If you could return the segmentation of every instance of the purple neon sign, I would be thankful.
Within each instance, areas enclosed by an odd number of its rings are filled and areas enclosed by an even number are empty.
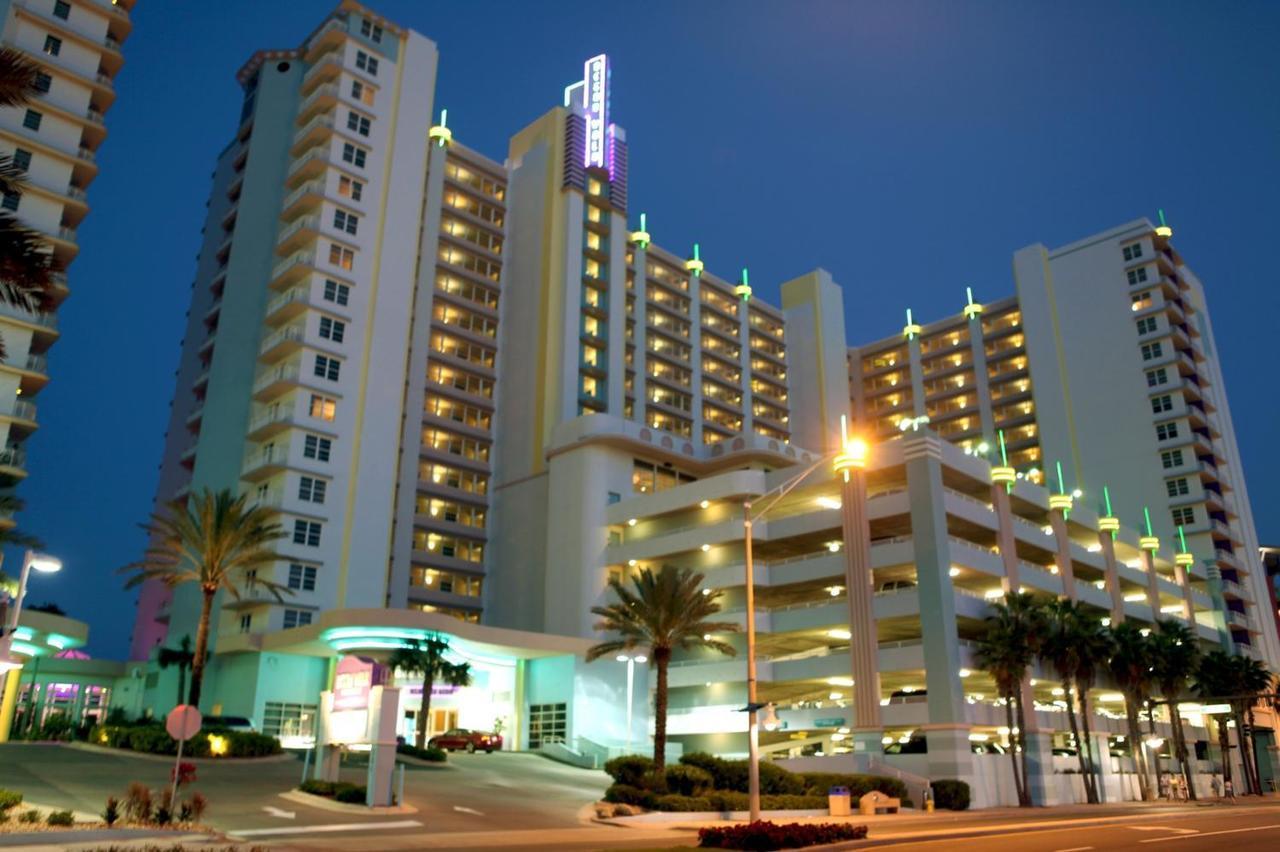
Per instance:
[[[605,168],[613,164],[607,162],[607,154],[609,94],[609,64],[607,55],[601,54],[584,62],[583,104],[586,120],[586,135],[584,157],[584,166]]]

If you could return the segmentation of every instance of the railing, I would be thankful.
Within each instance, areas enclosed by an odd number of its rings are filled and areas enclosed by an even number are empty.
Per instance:
[[[309,292],[308,288],[302,287],[292,287],[287,290],[269,302],[266,309],[266,315],[269,316],[274,313],[286,304],[296,301],[306,301],[309,296]]]
[[[283,244],[300,231],[304,229],[318,229],[319,225],[319,217],[315,215],[303,217],[295,221],[280,233],[277,240],[277,245]]]
[[[332,96],[336,98],[338,95],[338,88],[336,84],[330,83],[316,89],[302,101],[298,109],[298,114],[304,114],[314,101],[322,97]]]
[[[258,391],[276,382],[286,382],[298,380],[299,374],[299,367],[295,364],[287,364],[260,372],[255,378],[254,391]]]
[[[43,374],[47,374],[47,355],[29,353],[24,365],[26,370]]]
[[[105,74],[101,73],[97,73],[94,78],[97,83],[109,89],[114,90],[114,84],[112,78]]]
[[[114,53],[121,53],[121,44],[119,40],[112,36],[108,35],[103,39],[103,45],[108,50]]]
[[[295,143],[307,136],[310,132],[318,127],[333,128],[334,122],[332,115],[319,115],[314,118],[295,133],[293,140]]]
[[[99,110],[91,107],[86,110],[85,115],[88,120],[94,124],[103,125],[105,122],[104,114]]]
[[[326,163],[329,159],[329,152],[327,148],[320,148],[311,150],[301,157],[294,160],[289,169],[287,174],[291,175],[300,169],[309,162],[316,159],[323,159]]]
[[[315,256],[314,252],[304,251],[300,251],[291,255],[275,265],[272,270],[272,279],[276,278],[280,276],[291,267],[296,264],[301,264],[309,266],[314,265],[315,261]]]
[[[5,303],[0,303],[0,315],[8,316],[22,321],[39,325],[52,329],[57,329],[57,319],[56,314],[44,312],[34,312],[26,311],[19,307]]]
[[[85,190],[76,186],[68,186],[66,190],[66,195],[73,199],[82,201],[86,199],[87,195]]]
[[[88,162],[96,162],[96,153],[87,147],[81,146],[76,153],[77,157]]]
[[[36,421],[36,404],[28,400],[22,400],[20,399],[15,401],[12,413],[13,417],[31,421]]]
[[[315,179],[304,183],[286,197],[282,205],[282,209],[288,209],[305,195],[312,192],[319,193],[323,192],[324,186],[324,181],[320,179]]]
[[[290,326],[276,332],[265,339],[262,344],[260,352],[264,353],[284,342],[289,341],[299,341],[303,340],[304,330],[301,326]]]
[[[280,409],[258,417],[251,421],[249,431],[253,432],[272,424],[291,420],[293,416],[293,411],[285,409]]]
[[[76,229],[64,226],[59,228],[58,235],[61,239],[73,242],[76,241],[77,235]]]
[[[0,451],[0,467],[12,467],[21,469],[25,469],[25,450],[18,447],[8,447]]]

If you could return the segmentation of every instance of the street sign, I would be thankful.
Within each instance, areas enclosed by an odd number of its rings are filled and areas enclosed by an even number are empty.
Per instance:
[[[831,718],[819,718],[814,720],[814,726],[818,728],[837,728],[843,726],[846,721],[844,717],[833,717]]]
[[[166,729],[170,736],[180,742],[184,742],[192,737],[200,730],[202,723],[202,716],[196,707],[189,705],[179,705],[170,712],[166,719]]]

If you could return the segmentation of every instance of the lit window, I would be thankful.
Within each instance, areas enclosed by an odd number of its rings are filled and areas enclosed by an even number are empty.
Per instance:
[[[336,400],[318,395],[312,394],[310,398],[310,403],[309,412],[311,417],[327,421],[333,421],[336,416]]]

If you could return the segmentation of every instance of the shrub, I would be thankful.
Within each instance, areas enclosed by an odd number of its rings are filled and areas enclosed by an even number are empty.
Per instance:
[[[191,821],[199,823],[208,808],[208,800],[201,793],[197,792],[192,794],[188,804],[191,814]]]
[[[334,798],[337,802],[359,804],[365,804],[367,800],[367,788],[363,785],[359,785],[344,783],[339,783],[335,791]]]
[[[60,826],[65,827],[74,825],[74,818],[71,810],[64,810],[62,811],[53,811],[48,814],[46,818],[46,823],[51,826]]]
[[[363,804],[366,800],[366,786],[344,782],[332,782],[312,779],[302,782],[298,789],[303,792],[335,799],[334,800],[339,802]]]
[[[19,822],[27,824],[33,824],[41,822],[41,816],[39,811],[33,809],[23,812],[19,818]]]
[[[698,796],[713,789],[714,780],[710,772],[695,766],[679,764],[665,768],[665,786],[671,793],[686,797]]]
[[[802,776],[771,763],[761,762],[759,769],[760,790],[762,794],[771,795],[803,795],[806,790]],[[747,765],[747,760],[741,762]]]
[[[708,798],[671,794],[667,795],[657,796],[654,800],[653,808],[658,811],[677,812],[704,812],[713,810]]]
[[[847,787],[855,804],[860,797],[870,791],[879,791],[890,797],[904,800],[904,807],[907,796],[906,784],[895,778],[871,775],[811,772],[800,775],[805,785],[805,792],[810,795],[827,795],[831,787],[836,786]]]
[[[103,819],[107,826],[111,828],[119,819],[120,815],[118,799],[109,796],[106,802],[106,806],[102,814]]]
[[[334,794],[335,783],[327,781],[315,779],[309,779],[304,781],[300,784],[298,789],[302,792],[321,796],[332,797]]]
[[[615,783],[606,790],[604,798],[607,802],[633,805],[648,809],[655,807],[656,797],[652,791],[644,789],[631,785]]]
[[[636,787],[643,786],[642,779],[654,771],[655,765],[653,759],[640,755],[629,755],[610,759],[604,766],[605,772],[611,776],[616,783]]]
[[[89,734],[89,741],[94,744],[146,753],[172,755],[177,753],[177,743],[160,724],[151,724],[117,725],[107,724],[94,727]],[[185,744],[184,755],[197,758],[211,756],[208,734],[218,734],[226,743],[225,757],[258,757],[279,754],[283,751],[277,738],[258,733],[211,728],[203,731]]]
[[[21,803],[23,799],[23,794],[19,792],[0,788],[0,814],[5,812]]]
[[[803,824],[799,823],[779,824],[763,820],[743,825],[704,828],[699,831],[699,846],[705,848],[722,848],[740,850],[766,850],[789,849],[861,839],[867,835],[867,827],[838,823]]]
[[[958,810],[967,810],[970,804],[970,788],[966,782],[954,779],[941,779],[932,782],[935,805],[938,809]]]
[[[27,738],[32,740],[51,741],[70,741],[75,737],[76,728],[69,716],[62,712],[55,712],[45,719],[38,729],[29,734]]]
[[[170,781],[172,782],[176,779],[177,785],[180,787],[196,780],[196,765],[185,761],[182,761],[170,771]]]
[[[825,809],[828,805],[828,799],[825,794],[821,796],[801,795],[761,795],[761,806],[762,810],[804,810]],[[745,811],[749,809],[749,796],[745,793],[734,791],[714,791],[706,795],[714,810],[723,811]]]
[[[133,782],[127,787],[124,811],[126,816],[129,821],[134,823],[143,824],[150,822],[152,811],[152,801],[150,788],[139,782]]]
[[[172,813],[168,807],[161,805],[156,810],[153,816],[153,820],[156,825],[163,826],[170,824],[172,821]]]
[[[421,749],[409,744],[401,744],[397,746],[397,753],[423,760],[435,762],[445,762],[447,759],[447,753],[442,749],[437,747],[431,746]]]
[[[681,756],[680,764],[696,767],[709,773],[712,777],[714,790],[747,792],[749,788],[749,762],[745,760],[727,760],[702,752],[692,752]],[[763,795],[803,795],[806,791],[806,782],[802,776],[771,763],[763,762],[759,766],[760,789]]]

